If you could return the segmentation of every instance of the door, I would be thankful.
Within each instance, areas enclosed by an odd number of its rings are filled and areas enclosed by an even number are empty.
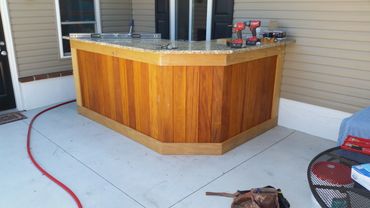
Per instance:
[[[189,0],[177,0],[176,3],[176,36],[176,40],[188,40],[189,38]]]
[[[176,23],[175,30],[175,38],[179,40],[184,40],[189,39],[197,41],[204,40],[206,39],[207,23],[207,19],[212,16],[212,21],[209,27],[212,28],[211,39],[228,38],[232,36],[232,27],[229,26],[233,23],[234,4],[234,0],[175,0],[176,8],[174,20]],[[155,23],[156,33],[161,33],[164,39],[170,39],[170,0],[155,0]],[[207,7],[211,2],[213,6],[209,12]],[[191,24],[191,31],[189,31],[189,24]],[[189,15],[191,19],[189,22]]]
[[[1,16],[0,17],[0,111],[14,108],[16,107],[11,77],[6,47]]]
[[[213,0],[213,8],[212,29],[212,39],[226,38],[230,38],[232,35],[232,29],[230,26],[233,22],[234,4],[234,0]]]
[[[169,0],[155,0],[155,23],[156,33],[160,33],[162,35],[162,39],[169,39],[170,37],[170,21],[169,23],[170,13]]]

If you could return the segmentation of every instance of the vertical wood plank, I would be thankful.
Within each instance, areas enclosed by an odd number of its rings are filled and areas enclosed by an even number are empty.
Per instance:
[[[221,140],[224,141],[228,139],[230,118],[231,98],[231,92],[232,72],[232,66],[227,66],[229,67],[225,67],[224,76],[224,80],[222,100],[222,119],[221,136]]]
[[[271,58],[265,58],[249,62],[248,65],[248,69],[246,77],[246,88],[243,115],[242,130],[246,130],[259,124],[271,118],[274,80],[275,68],[274,61],[275,63],[275,58],[273,57]]]
[[[109,107],[110,108],[106,109],[106,113],[111,120],[116,120],[116,105],[115,88],[120,86],[115,86],[114,83],[114,62],[113,64],[114,58],[110,56],[101,55],[101,61],[103,64],[103,73],[105,73],[107,90],[105,94],[106,98],[105,103],[105,105]]]
[[[85,58],[84,51],[78,50],[76,50],[77,57],[78,61],[76,63],[78,64],[77,68],[79,75],[80,93],[81,102],[81,106],[83,106],[87,108],[90,108],[88,94],[88,84],[89,78],[88,80],[85,63]],[[78,77],[74,77],[76,83],[76,78]]]
[[[159,69],[157,66],[153,65],[149,65],[149,92],[150,102],[149,106],[150,114],[150,136],[154,138],[159,139],[158,114],[158,103],[159,101],[158,90],[157,79],[158,81],[157,73]]]
[[[277,118],[278,109],[280,97],[280,91],[281,75],[282,71],[278,72],[277,65],[277,56],[267,57],[264,66],[264,70],[263,83],[265,83],[263,86],[263,93],[264,97],[263,98],[263,102],[264,106],[263,109],[267,109],[263,112],[265,112],[264,116],[261,121],[263,121],[267,120],[271,118]],[[273,114],[276,109],[276,115]],[[276,92],[276,88],[277,86],[278,92]],[[276,77],[278,74],[279,78]],[[278,79],[280,80],[275,80]]]
[[[97,67],[96,73],[97,71],[97,76],[95,77],[97,85],[96,86],[98,92],[99,112],[104,115],[108,117],[110,116],[109,114],[110,106],[106,104],[109,99],[109,96],[108,79],[106,71],[106,65],[105,61],[102,57],[104,56],[97,53],[96,57]]]
[[[186,142],[190,143],[194,143],[198,142],[198,126],[199,104],[199,67],[187,67],[186,74]]]
[[[127,84],[127,90],[128,94],[127,95],[128,101],[129,117],[129,121],[128,123],[129,127],[136,129],[136,112],[135,99],[134,76],[134,72],[133,61],[129,60],[127,60],[126,62]]]
[[[273,103],[271,116],[273,117],[271,118],[276,118],[278,115],[279,104],[280,98],[281,86],[282,72],[285,58],[284,57],[284,53],[279,53],[281,54],[276,57],[276,62],[274,78],[275,78],[274,85]],[[281,50],[285,50],[285,46],[284,48],[281,48]]]
[[[129,105],[128,88],[127,73],[127,69],[129,66],[127,63],[127,61],[123,59],[119,59],[119,73],[121,86],[121,90],[122,94],[121,93],[122,116],[122,120],[123,124],[129,126]]]
[[[149,82],[148,65],[144,63],[138,62],[134,62],[133,67],[134,90],[135,98],[135,107],[136,129],[142,133],[147,134],[145,135],[150,135],[149,120],[150,122],[149,105]]]
[[[120,67],[120,61],[118,58],[114,58],[113,61],[113,91],[115,99],[113,102],[115,102],[115,109],[116,115],[115,113],[116,121],[117,121],[122,124],[124,123],[123,120],[123,112],[122,97],[124,93],[121,80]]]
[[[243,112],[244,91],[245,89],[245,76],[243,76],[245,72],[246,68],[244,64],[237,64],[232,66],[231,96],[230,99],[231,102],[229,126],[229,137],[231,137],[241,133],[241,127]]]
[[[100,109],[99,94],[98,90],[99,82],[99,76],[97,62],[97,54],[86,52],[86,56],[85,63],[86,68],[87,76],[89,80],[88,87],[89,101],[91,105],[91,109],[98,113],[102,114],[101,110]]]
[[[174,102],[173,100],[174,110],[174,142],[180,143],[184,143],[186,140],[186,67],[174,67],[173,76],[174,93],[173,96]]]
[[[173,67],[160,67],[160,71],[157,75],[158,96],[158,138],[164,142],[172,143],[174,138],[173,137],[174,133],[173,124],[173,108],[174,110],[173,103]]]
[[[222,141],[221,137],[222,119],[222,110],[223,94],[224,78],[224,74],[225,70],[224,67],[215,67],[214,70],[213,83],[212,110],[212,116],[211,137],[211,142],[220,142]]]
[[[212,119],[212,106],[213,76],[213,72],[214,72],[213,68],[209,67],[201,67],[200,69],[199,82],[199,98],[199,111],[198,126],[198,142],[201,143],[207,143],[211,142],[211,137],[212,131],[211,133]]]
[[[78,106],[82,106],[83,105],[82,90],[81,81],[85,80],[82,77],[82,79],[80,78],[79,65],[79,60],[80,62],[84,59],[79,59],[78,57],[78,53],[77,49],[73,48],[71,48],[72,62],[73,71],[75,87],[76,97],[76,102]]]
[[[243,118],[242,129],[245,130],[250,128],[254,126],[256,122],[257,119],[254,117],[260,116],[259,108],[260,102],[260,95],[257,97],[255,97],[259,90],[257,89],[261,87],[256,85],[256,84],[260,85],[261,77],[262,76],[258,76],[258,71],[262,72],[263,70],[263,65],[262,65],[260,60],[256,60],[248,63],[248,68],[246,76],[246,86],[244,106],[243,113]]]

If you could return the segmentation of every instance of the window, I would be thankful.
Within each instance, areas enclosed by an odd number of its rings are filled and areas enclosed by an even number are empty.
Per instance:
[[[60,53],[62,58],[70,57],[70,45],[69,40],[63,39],[63,36],[69,36],[70,33],[93,33],[101,31],[100,27],[99,6],[99,0],[56,0],[56,8],[58,29]]]

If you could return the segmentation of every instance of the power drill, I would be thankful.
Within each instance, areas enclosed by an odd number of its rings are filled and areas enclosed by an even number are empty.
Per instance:
[[[232,39],[229,43],[228,41],[228,46],[232,47],[233,48],[242,48],[243,46],[243,42],[244,42],[242,38],[242,31],[246,28],[246,24],[243,22],[238,22],[233,25],[232,24],[233,30],[233,32],[236,33],[237,38],[236,39]]]
[[[246,26],[249,27],[252,34],[252,37],[249,37],[247,40],[246,45],[256,45],[256,43],[260,40],[257,37],[256,29],[261,26],[261,21],[259,20],[250,20],[250,21],[245,23]]]

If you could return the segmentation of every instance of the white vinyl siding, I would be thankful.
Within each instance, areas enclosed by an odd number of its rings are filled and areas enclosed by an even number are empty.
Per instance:
[[[8,4],[11,24],[13,35],[16,59],[20,78],[40,74],[72,70],[71,59],[60,59],[56,18],[55,5],[55,0],[8,0]],[[131,19],[131,0],[100,0],[101,20],[103,32],[124,32],[128,30],[129,19]]]
[[[71,70],[71,61],[67,59],[60,59],[57,28],[56,22],[55,1],[51,0],[35,0],[31,1],[27,0],[8,0],[8,5],[12,30],[15,50],[19,74],[20,77],[24,77],[34,75],[68,70]]]
[[[270,20],[277,20],[288,35],[296,39],[297,43],[287,48],[286,59],[283,75],[282,97],[290,99],[349,112],[353,112],[370,105],[370,1],[366,0],[329,0],[325,1],[315,0],[308,1],[304,0],[235,0],[235,11],[234,15],[235,21],[244,21],[250,19],[261,19],[266,26]]]
[[[133,17],[135,21],[135,30],[138,32],[155,32],[155,0],[132,0],[133,16]]]
[[[102,31],[106,33],[127,33],[129,29],[129,25],[132,18],[132,1],[130,0],[100,0],[101,15],[102,27]]]

